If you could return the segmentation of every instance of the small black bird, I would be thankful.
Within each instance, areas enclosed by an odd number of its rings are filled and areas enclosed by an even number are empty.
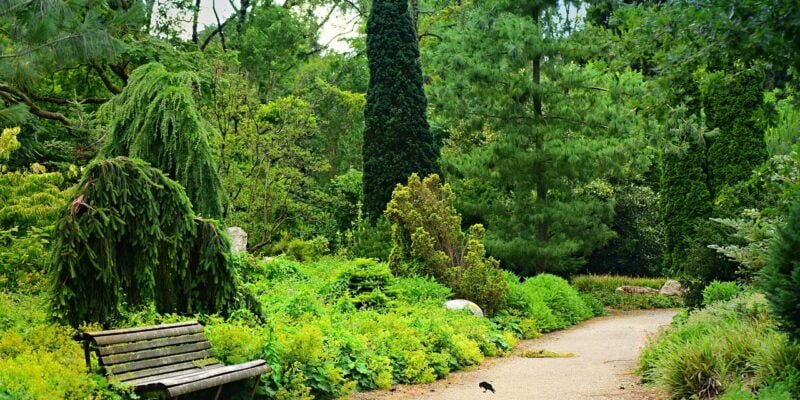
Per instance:
[[[495,389],[493,387],[490,383],[484,381],[479,383],[479,387],[482,389],[483,389],[484,394],[487,391],[492,391],[490,392],[495,393]]]

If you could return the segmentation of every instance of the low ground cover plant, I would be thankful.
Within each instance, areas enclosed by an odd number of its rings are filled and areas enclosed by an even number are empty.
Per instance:
[[[768,312],[768,304],[763,294],[746,292],[732,299],[718,301],[707,307],[691,314],[681,313],[676,316],[672,328],[664,332],[646,347],[639,360],[640,367],[644,380],[656,384],[670,399],[695,398],[754,399],[795,399],[800,393],[800,346],[778,331]]]
[[[680,307],[684,304],[679,297],[670,297],[654,294],[620,293],[615,290],[622,286],[633,286],[646,287],[658,290],[666,283],[667,278],[643,278],[614,275],[580,275],[571,278],[572,285],[582,293],[594,298],[604,306],[622,310],[668,308]]]
[[[539,332],[563,328],[589,318],[594,314],[581,295],[564,279],[551,275],[541,275],[520,283],[518,277],[508,274],[509,289],[515,295],[494,318],[478,318],[466,312],[446,310],[442,303],[453,297],[452,290],[430,278],[416,276],[395,277],[385,264],[371,259],[354,260],[323,258],[315,262],[303,263],[282,256],[265,262],[249,255],[234,255],[234,263],[242,280],[243,292],[251,296],[257,306],[232,312],[228,318],[203,315],[196,316],[206,327],[215,357],[226,363],[237,363],[259,358],[267,360],[274,372],[263,378],[258,390],[258,399],[333,399],[361,390],[387,388],[397,383],[428,383],[440,378],[451,372],[481,363],[484,358],[509,354],[518,339],[538,336]],[[86,373],[81,345],[71,339],[75,329],[49,321],[44,292],[0,294],[0,398],[51,399],[129,399],[130,395],[109,386],[97,368],[93,374]],[[123,327],[165,323],[190,318],[158,313],[150,307],[136,312],[124,312],[115,327]],[[252,381],[226,387],[226,398],[246,397],[247,387]]]

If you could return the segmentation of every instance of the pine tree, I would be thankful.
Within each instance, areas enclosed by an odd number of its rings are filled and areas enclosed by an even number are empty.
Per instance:
[[[437,164],[438,150],[434,143],[426,117],[426,105],[416,32],[413,27],[406,0],[374,0],[372,10],[367,23],[367,54],[369,62],[370,76],[365,113],[365,127],[363,151],[364,167],[364,210],[372,220],[382,214],[396,184],[405,182],[413,172],[424,176],[440,172]]]
[[[640,171],[643,152],[634,150],[641,137],[639,127],[640,117],[626,104],[643,85],[639,74],[625,72],[613,78],[591,64],[582,66],[568,59],[565,40],[545,19],[545,11],[556,6],[556,2],[524,1],[491,1],[476,3],[454,20],[466,22],[431,47],[432,64],[435,68],[431,93],[437,108],[457,122],[458,129],[487,132],[475,147],[465,153],[448,148],[448,160],[452,164],[463,211],[472,216],[479,216],[486,226],[486,239],[489,252],[523,275],[541,272],[568,272],[574,270],[591,250],[603,245],[614,235],[609,226],[613,213],[613,200],[595,195],[594,191],[613,179],[623,179],[631,172]]]
[[[763,271],[763,278],[762,285],[773,310],[775,317],[780,323],[782,329],[788,333],[794,340],[800,340],[800,289],[800,237],[800,203],[797,203],[789,214],[786,224],[781,230],[779,236],[772,246],[768,265]]]
[[[757,124],[757,114],[762,104],[763,95],[761,85],[763,77],[754,71],[746,70],[735,74],[719,72],[711,75],[705,84],[703,102],[709,128],[720,130],[713,139],[708,150],[708,158],[709,174],[712,196],[716,196],[727,186],[733,185],[750,177],[754,170],[768,160],[764,132]]]
[[[53,310],[57,318],[76,326],[84,322],[100,322],[108,325],[118,315],[124,303],[133,308],[154,304],[160,313],[228,313],[234,301],[236,292],[235,278],[230,261],[230,243],[218,223],[196,217],[183,188],[160,171],[139,160],[120,157],[95,161],[87,167],[71,204],[63,210],[56,225],[53,263],[49,272],[53,287]]]
[[[101,115],[108,121],[109,137],[101,151],[101,157],[125,156],[142,159],[164,172],[183,186],[196,212],[201,216],[218,220],[222,218],[222,188],[215,164],[207,141],[212,131],[199,114],[191,89],[197,84],[197,76],[188,72],[170,73],[161,64],[151,63],[138,68],[132,73],[127,88],[101,109]]]

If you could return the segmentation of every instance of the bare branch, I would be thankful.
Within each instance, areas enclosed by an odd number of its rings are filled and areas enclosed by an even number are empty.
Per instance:
[[[121,93],[121,89],[120,89],[111,81],[107,75],[103,66],[96,63],[92,63],[92,66],[98,74],[101,79],[108,90],[114,94],[118,94]]]
[[[58,121],[67,126],[71,126],[72,122],[61,113],[44,110],[34,103],[26,94],[21,91],[6,84],[0,83],[0,92],[6,93],[15,98],[17,102],[21,102],[28,106],[29,111],[33,114],[42,118]]]

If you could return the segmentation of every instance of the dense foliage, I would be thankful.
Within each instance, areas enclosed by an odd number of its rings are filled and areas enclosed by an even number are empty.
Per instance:
[[[644,88],[640,75],[631,71],[614,74],[605,74],[602,65],[576,62],[582,48],[553,34],[544,15],[556,3],[531,1],[512,3],[500,1],[474,4],[459,9],[457,28],[447,31],[445,40],[432,44],[429,49],[433,73],[432,101],[452,128],[477,137],[476,143],[447,142],[442,153],[454,178],[454,186],[461,194],[460,207],[469,219],[485,223],[487,249],[510,268],[524,275],[546,272],[570,273],[583,264],[585,257],[615,236],[609,225],[613,216],[613,199],[597,193],[607,182],[624,179],[641,172],[647,153],[634,151],[641,143],[640,118],[633,110],[636,96]]]
[[[800,281],[800,203],[792,209],[783,228],[774,243],[767,266],[763,270],[763,285],[770,303],[781,326],[795,340],[800,339],[800,294],[797,289]]]
[[[374,0],[367,24],[367,55],[369,60],[370,78],[365,111],[364,156],[364,204],[366,214],[374,219],[382,214],[396,184],[404,182],[413,172],[424,176],[438,172],[438,150],[434,144],[426,117],[426,101],[420,64],[417,37],[408,9],[408,2],[404,0]]]
[[[800,347],[788,342],[788,338],[775,330],[769,317],[767,300],[761,295],[748,293],[727,301],[722,301],[692,315],[678,314],[671,329],[663,333],[645,349],[640,360],[640,367],[646,380],[656,383],[665,390],[669,398],[678,399],[696,396],[700,398],[713,398],[724,394],[723,399],[783,399],[796,398],[800,391]]]
[[[506,280],[497,260],[486,256],[482,241],[484,230],[481,225],[472,225],[465,235],[461,228],[461,217],[454,208],[455,195],[449,185],[442,185],[438,175],[430,175],[423,180],[413,173],[406,186],[398,184],[386,209],[387,219],[393,224],[393,246],[389,259],[389,265],[396,274],[406,276],[414,275],[429,276],[450,287],[458,298],[464,298],[479,304],[488,315],[493,315],[502,308],[507,296]]]
[[[134,309],[154,303],[159,312],[195,313],[228,312],[236,294],[234,276],[230,263],[230,243],[217,222],[196,217],[181,186],[156,169],[141,160],[122,158],[95,161],[88,166],[71,202],[63,207],[55,229],[54,258],[50,274],[54,293],[52,308],[57,318],[77,326],[84,322],[100,322],[109,326],[119,315],[123,304]]]
[[[137,68],[131,75],[127,87],[101,110],[101,115],[108,120],[108,129],[110,133],[100,154],[103,157],[125,156],[144,160],[168,175],[172,179],[180,183],[190,200],[194,210],[205,218],[222,219],[221,185],[208,143],[211,135],[210,127],[199,115],[191,89],[198,78],[189,72],[170,73],[162,65],[154,63]]]
[[[643,374],[673,398],[784,399],[798,398],[797,231],[800,197],[800,8],[793,0],[590,0],[584,3],[552,0],[232,0],[223,5],[211,0],[0,0],[0,399],[117,399],[134,397],[108,384],[98,368],[86,374],[72,325],[95,321],[84,328],[124,327],[194,318],[205,323],[217,357],[227,364],[264,357],[275,371],[258,383],[258,398],[283,399],[337,398],[360,390],[431,381],[495,355],[508,354],[515,341],[574,324],[606,310],[685,306],[670,330],[651,343],[642,360]],[[624,284],[657,289],[669,276],[690,289],[684,298],[617,292]],[[481,304],[488,319],[445,310],[441,303],[459,297]],[[238,225],[247,233],[247,253],[232,254],[223,228]],[[247,397],[247,384],[228,386],[221,398]]]

